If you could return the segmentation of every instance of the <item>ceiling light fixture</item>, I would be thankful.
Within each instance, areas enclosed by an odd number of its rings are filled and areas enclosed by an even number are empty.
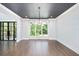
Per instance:
[[[50,16],[50,18],[53,18],[53,16]]]
[[[28,18],[26,15],[25,18]]]

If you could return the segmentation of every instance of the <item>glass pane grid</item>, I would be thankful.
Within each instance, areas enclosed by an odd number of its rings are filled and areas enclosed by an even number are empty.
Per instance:
[[[16,23],[14,22],[0,22],[0,38],[1,40],[5,40],[5,38],[7,38],[6,40],[10,40],[11,37],[13,41],[14,38],[15,39],[16,36],[16,30],[15,26],[16,28]],[[10,37],[8,35],[9,32]],[[14,36],[15,36],[15,37],[14,37]],[[9,38],[8,38],[8,37],[9,37]]]

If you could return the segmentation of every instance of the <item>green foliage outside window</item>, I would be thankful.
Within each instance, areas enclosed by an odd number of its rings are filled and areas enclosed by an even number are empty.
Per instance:
[[[46,35],[48,32],[48,28],[47,24],[31,24],[31,33],[30,31],[31,35],[31,36],[35,36]]]
[[[35,24],[32,24],[31,27],[31,36],[35,36]]]
[[[42,32],[43,30],[43,34],[47,34],[47,24],[44,24],[43,27]]]

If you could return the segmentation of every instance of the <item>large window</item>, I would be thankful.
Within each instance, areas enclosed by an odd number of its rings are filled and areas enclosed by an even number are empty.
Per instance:
[[[30,32],[31,36],[41,36],[49,34],[48,33],[48,25],[45,23],[40,23],[42,24],[36,23],[38,24],[32,23],[31,24],[31,31]]]

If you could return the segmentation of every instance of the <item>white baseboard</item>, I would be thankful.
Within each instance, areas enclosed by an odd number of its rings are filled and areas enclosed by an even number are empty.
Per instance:
[[[17,43],[21,41],[22,40],[16,40]]]
[[[23,40],[35,39],[43,39],[52,40],[56,40],[56,38],[23,38]]]
[[[68,45],[67,45],[64,43],[58,40],[57,41],[59,42],[70,49],[76,53],[79,54],[79,50],[74,49],[72,48]]]
[[[24,38],[20,40],[16,40],[16,42],[20,42],[22,40],[29,40],[29,39],[33,40],[36,39],[34,40],[39,39],[43,40],[41,39],[50,40],[56,40],[56,38]]]

